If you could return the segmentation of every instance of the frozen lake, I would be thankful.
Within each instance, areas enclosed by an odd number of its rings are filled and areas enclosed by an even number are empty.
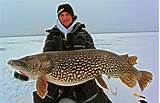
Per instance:
[[[121,82],[119,79],[107,79],[104,75],[104,78],[106,81],[108,85],[111,90],[104,90],[105,92],[109,97],[112,101],[114,103],[138,103],[139,98],[132,95],[133,92],[137,92],[145,96],[146,96],[146,100],[150,103],[158,103],[159,93],[159,79],[158,81],[159,73],[159,67],[158,65],[159,61],[158,36],[158,32],[147,32],[145,33],[124,33],[102,34],[92,34],[96,47],[95,48],[108,50],[114,52],[118,54],[124,54],[128,53],[130,55],[134,55],[138,56],[138,62],[139,63],[134,66],[139,70],[144,70],[151,71],[153,74],[153,79],[152,81],[143,92],[141,92],[139,87],[137,84],[134,88],[130,89],[123,84]],[[45,36],[27,36],[23,37],[10,37],[0,38],[0,72],[0,103],[33,103],[32,98],[32,91],[35,90],[35,81],[31,80],[27,81],[22,81],[18,80],[13,77],[14,70],[9,68],[6,63],[9,59],[13,58],[17,58],[21,57],[25,55],[33,54],[42,52],[43,43],[45,38]],[[117,89],[117,94],[112,93]]]

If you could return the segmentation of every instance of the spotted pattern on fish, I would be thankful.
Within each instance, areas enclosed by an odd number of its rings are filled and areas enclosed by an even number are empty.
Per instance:
[[[130,68],[134,68],[126,62],[122,62],[123,58],[113,53],[99,50],[82,50],[80,51],[71,51],[55,53],[56,55],[56,56],[53,61],[54,61],[53,66],[54,64],[54,69],[52,69],[50,74],[53,78],[57,80],[70,82],[75,83],[81,81],[83,81],[87,79],[94,78],[98,75],[102,74],[106,74],[109,76],[117,78],[119,76],[124,72],[132,73],[133,72],[132,71],[136,72],[138,71],[136,69],[135,71]],[[45,53],[49,55],[51,56],[49,57],[55,56],[54,54],[54,53],[50,52],[52,53]],[[129,70],[133,70],[130,72]]]
[[[23,62],[27,65],[23,67],[23,70],[27,70],[28,73],[29,71],[29,76],[37,78],[40,77],[44,77],[50,82],[54,83],[58,85],[69,86],[77,85],[85,82],[89,80],[94,79],[98,76],[104,74],[105,74],[110,77],[118,78],[130,88],[134,87],[137,83],[138,80],[138,82],[142,91],[147,85],[149,81],[150,83],[152,79],[152,75],[150,72],[144,71],[140,71],[138,70],[134,67],[133,66],[137,58],[131,62],[130,62],[123,57],[112,52],[103,50],[93,49],[81,49],[83,50],[62,51],[47,52],[39,54],[37,54],[29,56],[19,59],[19,61]],[[8,63],[12,65],[14,64],[18,68],[22,69],[22,68],[17,66],[16,63],[12,63],[15,61],[13,59],[11,64],[11,61]]]

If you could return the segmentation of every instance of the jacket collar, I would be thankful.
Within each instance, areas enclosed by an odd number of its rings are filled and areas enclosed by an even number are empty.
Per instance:
[[[73,33],[76,32],[78,29],[80,29],[80,28],[85,28],[85,25],[80,23],[80,22],[78,22],[77,20],[73,22],[73,24],[70,26],[70,28],[68,28],[69,30],[66,30],[66,28],[60,23],[60,20],[58,24],[58,19],[56,25],[52,29],[46,30],[46,32],[52,33],[51,32],[53,32],[58,30],[61,31],[66,36],[68,33]],[[61,24],[62,26],[60,26]],[[66,30],[66,32],[64,30]],[[65,29],[63,30],[63,29]],[[59,26],[58,25],[59,25]],[[64,28],[63,28],[64,27]]]
[[[56,23],[57,28],[65,35],[66,38],[66,35],[72,31],[74,26],[77,22],[77,20],[74,20],[74,21],[70,27],[69,28],[65,28],[59,20],[59,18]]]

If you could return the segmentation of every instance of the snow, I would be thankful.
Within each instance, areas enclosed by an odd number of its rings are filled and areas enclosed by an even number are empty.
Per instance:
[[[132,96],[132,92],[137,92],[145,96],[146,96],[146,100],[150,103],[158,103],[158,99],[159,95],[158,92],[159,88],[158,84],[159,82],[158,78],[159,76],[158,59],[159,61],[158,54],[159,56],[158,45],[158,32],[146,32],[144,33],[121,33],[99,34],[92,34],[96,47],[95,48],[108,50],[114,52],[118,54],[124,54],[128,53],[130,55],[134,55],[138,56],[138,62],[139,63],[134,66],[139,70],[145,70],[149,71],[153,73],[153,79],[152,81],[143,92],[140,89],[138,85],[131,89],[126,86],[127,85],[122,84],[120,80],[118,79],[112,79],[114,78],[108,79],[104,74],[103,78],[105,79],[108,86],[112,90],[106,90],[104,89],[105,92],[112,101],[114,103],[137,103],[140,98]],[[10,37],[0,38],[0,66],[1,64],[0,73],[0,97],[1,103],[33,103],[33,100],[32,93],[35,89],[35,81],[33,80],[25,81],[21,81],[13,77],[14,70],[9,67],[8,66],[6,62],[10,59],[13,58],[18,58],[23,56],[42,52],[43,43],[45,38],[45,36],[25,36],[23,37]],[[117,94],[112,93],[116,91],[116,90],[117,87]]]

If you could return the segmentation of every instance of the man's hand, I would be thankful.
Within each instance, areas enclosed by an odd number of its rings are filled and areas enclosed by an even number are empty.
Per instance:
[[[16,78],[24,81],[28,81],[30,79],[26,76],[21,74],[16,71],[14,73],[14,77]]]

